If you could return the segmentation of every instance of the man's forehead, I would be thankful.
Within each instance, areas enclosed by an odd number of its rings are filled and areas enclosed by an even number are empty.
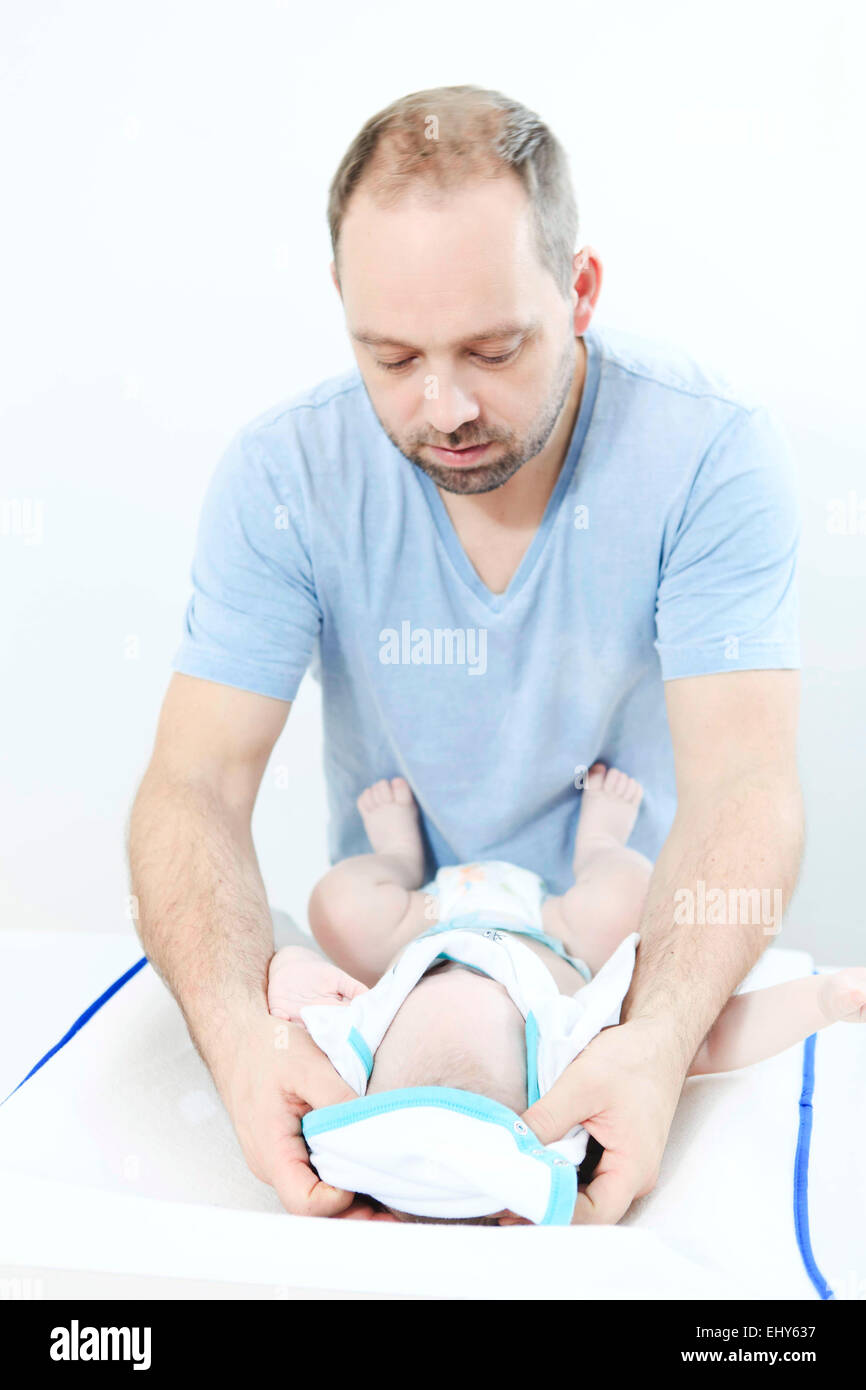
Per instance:
[[[335,260],[346,308],[377,302],[384,296],[393,296],[397,305],[418,297],[453,295],[459,304],[496,293],[496,288],[536,278],[545,272],[539,261],[536,228],[526,194],[519,184],[515,191],[498,182],[471,187],[433,203],[409,193],[390,206],[378,206],[360,190],[351,199],[339,235]],[[381,324],[362,324],[359,312],[357,327],[381,332]],[[494,308],[493,318],[505,316]]]

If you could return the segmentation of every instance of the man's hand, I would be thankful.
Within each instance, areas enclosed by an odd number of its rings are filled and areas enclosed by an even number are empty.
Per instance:
[[[605,1150],[589,1184],[580,1188],[572,1223],[616,1224],[626,1212],[635,1198],[649,1193],[656,1183],[667,1138],[686,1075],[681,1049],[677,1046],[669,1028],[653,1020],[640,1019],[602,1030],[570,1065],[551,1089],[522,1116],[544,1145],[558,1140],[580,1122]]]
[[[285,1022],[266,1015],[241,1051],[237,1054],[231,1071],[217,1082],[250,1169],[256,1177],[274,1187],[285,1208],[292,1214],[314,1216],[365,1215],[365,1205],[355,1201],[354,1194],[323,1183],[311,1167],[300,1124],[304,1115],[312,1109],[356,1099],[356,1093],[341,1077],[301,1024]]]

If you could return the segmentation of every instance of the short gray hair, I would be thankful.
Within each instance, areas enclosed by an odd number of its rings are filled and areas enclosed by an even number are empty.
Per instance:
[[[442,193],[476,178],[497,178],[511,170],[522,182],[531,204],[540,260],[550,271],[564,297],[573,285],[572,267],[578,229],[578,215],[565,151],[554,135],[535,113],[498,91],[465,85],[430,89],[405,95],[369,119],[351,142],[330,184],[327,213],[334,261],[338,264],[339,235],[349,200],[362,179],[379,206],[391,206],[412,186],[422,183]]]

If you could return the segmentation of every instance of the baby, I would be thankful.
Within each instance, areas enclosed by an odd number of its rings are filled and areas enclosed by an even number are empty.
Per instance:
[[[337,863],[315,886],[308,909],[313,936],[329,960],[310,946],[288,945],[274,955],[269,970],[268,999],[271,1015],[302,1024],[301,1010],[310,1004],[343,1006],[375,984],[396,962],[407,945],[438,924],[474,917],[503,931],[519,931],[519,940],[543,961],[561,994],[575,996],[639,925],[652,868],[650,861],[627,845],[642,798],[642,787],[623,772],[597,763],[590,769],[583,793],[573,861],[574,883],[563,896],[549,895],[537,874],[500,861],[446,867],[422,888],[424,856],[415,802],[405,779],[382,780],[363,792],[357,802],[373,852]],[[529,1107],[525,1019],[503,984],[469,965],[442,959],[430,965],[399,1007],[373,1056],[366,1095],[410,1087],[454,1087],[490,1098],[519,1115]],[[741,1068],[778,1053],[831,1021],[866,1021],[866,968],[809,977],[731,998],[702,1044],[688,1072],[692,1076]],[[503,1210],[493,1215],[467,1218],[475,1224],[505,1224],[520,1219]],[[386,1208],[397,1219],[437,1220]]]

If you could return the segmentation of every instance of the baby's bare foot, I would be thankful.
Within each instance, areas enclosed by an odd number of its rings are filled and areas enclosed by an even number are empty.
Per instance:
[[[843,1021],[853,1023],[866,1023],[866,968],[852,967],[833,973],[822,978],[819,997],[822,1010],[831,1022]]]
[[[409,859],[420,882],[424,866],[424,853],[418,822],[417,806],[408,784],[403,778],[397,777],[390,780],[384,779],[365,789],[358,798],[356,804],[361,815],[368,838],[374,852]]]
[[[643,793],[642,785],[622,771],[597,762],[590,768],[582,795],[575,852],[575,870],[592,853],[601,847],[608,847],[612,844],[625,846],[635,823]]]

